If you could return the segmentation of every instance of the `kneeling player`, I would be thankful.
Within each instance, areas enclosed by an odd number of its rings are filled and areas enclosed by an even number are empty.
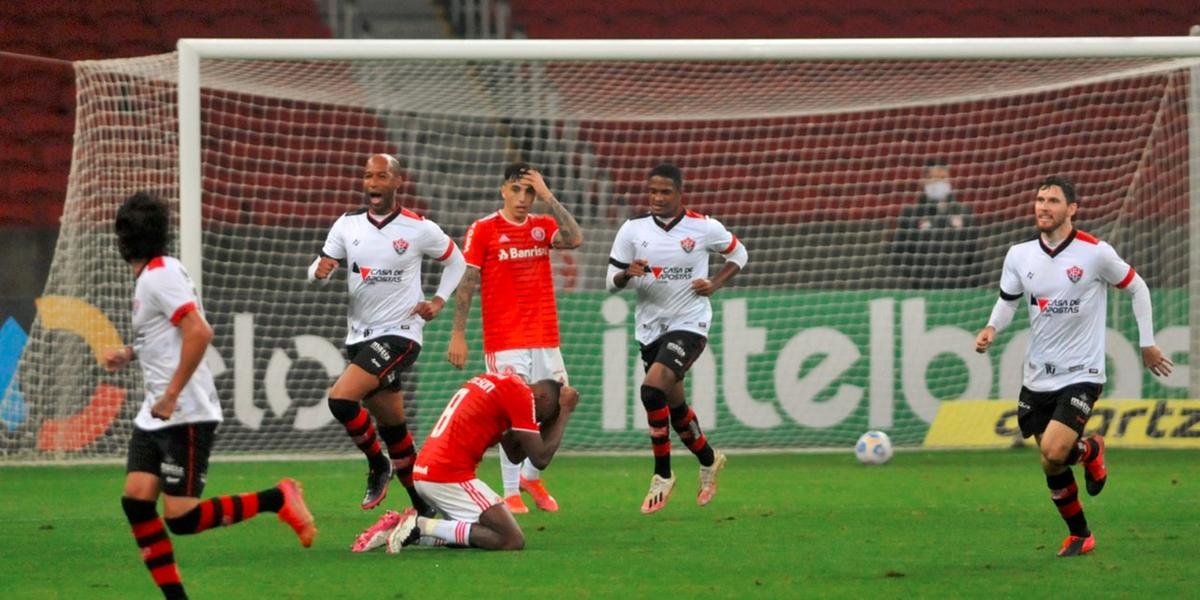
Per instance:
[[[531,387],[515,374],[486,373],[475,377],[464,384],[450,400],[418,454],[414,469],[415,486],[422,498],[444,518],[421,517],[413,508],[401,513],[389,512],[356,538],[351,551],[364,552],[387,544],[389,553],[410,545],[474,547],[493,550],[518,550],[524,547],[524,535],[503,499],[475,475],[486,450],[498,442],[511,461],[519,462],[528,457],[535,468],[546,469],[558,448],[566,425],[578,402],[578,394],[573,388],[548,380],[539,381]]]

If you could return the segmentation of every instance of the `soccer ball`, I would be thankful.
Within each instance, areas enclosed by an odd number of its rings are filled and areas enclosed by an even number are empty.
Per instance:
[[[855,454],[860,463],[871,465],[881,465],[888,462],[893,454],[893,448],[889,437],[881,431],[868,431],[859,438],[855,446]]]

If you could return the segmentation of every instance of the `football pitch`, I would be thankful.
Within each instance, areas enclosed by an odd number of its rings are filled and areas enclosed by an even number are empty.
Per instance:
[[[517,517],[527,536],[524,552],[406,548],[401,554],[351,554],[347,549],[357,533],[382,513],[358,509],[366,466],[361,461],[217,462],[211,466],[206,496],[262,489],[285,475],[301,480],[321,532],[312,548],[302,550],[290,529],[268,513],[236,526],[173,539],[184,582],[193,599],[510,597],[557,598],[1010,597],[1067,593],[1076,597],[1177,597],[1191,593],[1200,574],[1200,480],[1200,452],[1109,449],[1110,480],[1103,494],[1092,499],[1082,491],[1082,472],[1075,468],[1086,513],[1097,538],[1096,550],[1088,556],[1061,560],[1053,555],[1067,532],[1050,499],[1033,449],[954,452],[902,451],[884,467],[863,467],[850,454],[730,454],[717,497],[707,508],[695,505],[696,463],[690,455],[674,455],[678,484],[667,508],[652,516],[638,513],[650,476],[651,457],[559,457],[545,475],[563,510],[556,514],[534,512]],[[0,598],[159,598],[139,555],[119,505],[123,471],[120,466],[0,467]],[[394,483],[384,507],[401,508],[408,504],[403,489]],[[497,461],[489,457],[479,474],[498,490]]]

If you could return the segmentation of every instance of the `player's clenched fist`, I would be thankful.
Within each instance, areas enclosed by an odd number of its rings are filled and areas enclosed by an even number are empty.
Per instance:
[[[132,349],[127,346],[119,348],[112,348],[105,350],[104,357],[106,370],[112,374],[124,368],[132,359]]]
[[[634,259],[630,265],[626,270],[626,274],[629,278],[642,276],[647,273],[648,263],[647,259]]]
[[[338,265],[338,260],[328,257],[322,256],[320,258],[314,275],[318,279],[326,279],[330,274]]]
[[[443,307],[445,302],[442,298],[435,296],[432,300],[419,302],[414,309],[412,313],[420,316],[424,321],[429,321],[436,317]]]
[[[989,325],[982,329],[977,335],[975,342],[975,349],[977,353],[986,353],[988,349],[993,342],[995,337],[995,328]]]
[[[570,386],[563,386],[560,391],[559,402],[560,411],[571,412],[577,407],[579,399],[579,395],[576,389]]]

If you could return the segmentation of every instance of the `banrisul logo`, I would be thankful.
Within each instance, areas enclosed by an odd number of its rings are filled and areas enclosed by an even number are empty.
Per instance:
[[[1073,284],[1078,282],[1083,277],[1084,273],[1083,269],[1078,266],[1073,266],[1066,270],[1067,277]]]

